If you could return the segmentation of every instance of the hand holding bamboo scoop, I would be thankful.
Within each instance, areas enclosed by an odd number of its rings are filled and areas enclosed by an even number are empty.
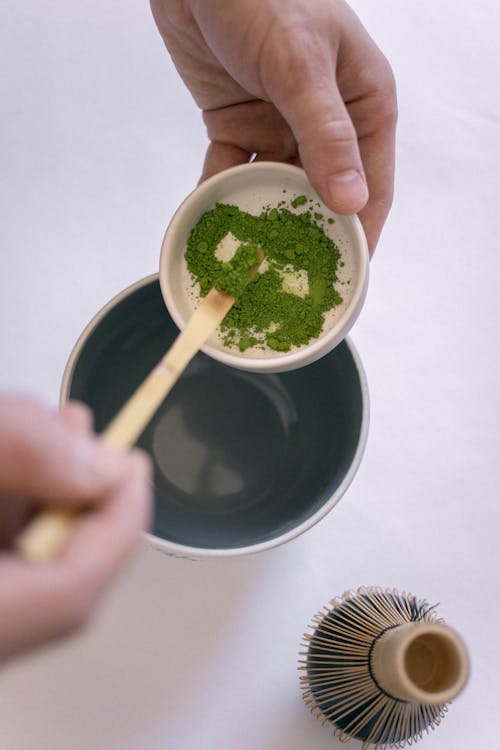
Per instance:
[[[133,446],[188,364],[220,324],[236,301],[235,295],[212,288],[204,298],[182,331],[164,356],[110,423],[102,436],[106,444],[115,449],[125,449]],[[41,513],[23,530],[16,543],[16,547],[26,560],[33,563],[49,562],[57,555],[64,545],[78,516],[77,512],[64,508]],[[257,247],[255,251],[256,262],[246,273],[239,285],[240,292],[255,275],[264,258],[261,248]]]

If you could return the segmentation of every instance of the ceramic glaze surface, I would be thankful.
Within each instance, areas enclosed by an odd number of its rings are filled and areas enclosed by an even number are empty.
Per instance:
[[[320,226],[340,250],[342,265],[337,268],[338,281],[334,286],[343,298],[343,302],[324,313],[324,322],[321,335],[302,347],[292,347],[289,352],[277,352],[265,346],[262,352],[257,346],[240,353],[237,347],[227,347],[219,333],[213,334],[202,348],[205,353],[227,365],[254,372],[276,373],[300,368],[315,361],[329,352],[344,339],[360,313],[366,296],[369,272],[368,250],[362,226],[357,216],[340,215],[333,212],[323,203],[310,184],[304,171],[300,168],[284,163],[259,161],[230,168],[213,176],[199,185],[180,205],[168,226],[163,241],[160,262],[160,282],[165,302],[173,319],[180,327],[184,326],[199,303],[198,288],[188,270],[184,255],[189,235],[201,216],[219,203],[234,205],[245,212],[258,216],[268,207],[276,207],[283,200],[290,211],[302,213],[305,207],[312,211],[319,211],[325,220]],[[308,197],[305,206],[294,208],[291,201],[300,194]],[[335,223],[328,224],[328,218]]]
[[[227,367],[201,353],[196,356],[141,437],[139,444],[154,460],[155,503],[154,534],[173,543],[200,548],[222,549],[248,547],[279,537],[310,518],[330,499],[343,481],[358,451],[363,420],[363,395],[358,370],[348,343],[341,343],[331,354],[301,370],[278,374],[249,373]],[[86,338],[76,358],[69,384],[69,396],[89,404],[95,413],[96,429],[101,431],[160,358],[179,332],[165,308],[158,282],[153,280],[130,293],[109,309]]]

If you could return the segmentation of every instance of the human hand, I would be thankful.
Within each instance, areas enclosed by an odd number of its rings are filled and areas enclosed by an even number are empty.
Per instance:
[[[389,65],[345,0],[169,0],[151,0],[152,11],[159,30],[180,74],[203,113],[210,141],[202,174],[202,180],[228,167],[248,162],[255,153],[257,159],[285,161],[303,166],[312,184],[325,203],[339,213],[359,213],[372,253],[375,247],[392,201],[394,170],[394,151],[397,110],[394,79]]]
[[[90,412],[84,405],[72,403],[59,413],[50,411],[33,400],[22,397],[0,397],[0,664],[14,656],[78,629],[91,615],[102,593],[137,545],[141,530],[149,522],[149,463],[138,451],[123,455],[110,450],[92,433]],[[21,527],[34,510],[62,504],[87,509],[78,520],[65,548],[55,561],[41,566],[30,565],[15,552],[12,545]]]

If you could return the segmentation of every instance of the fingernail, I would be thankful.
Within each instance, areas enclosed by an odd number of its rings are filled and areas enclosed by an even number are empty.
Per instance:
[[[330,175],[328,181],[329,190],[332,202],[338,210],[352,211],[353,212],[361,209],[367,202],[369,195],[367,186],[365,181],[358,171],[352,169]]]

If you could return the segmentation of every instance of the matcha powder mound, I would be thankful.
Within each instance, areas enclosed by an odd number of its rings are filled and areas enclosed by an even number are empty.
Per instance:
[[[324,320],[324,313],[342,302],[342,298],[334,288],[340,256],[339,250],[307,210],[298,214],[283,207],[266,208],[258,217],[242,211],[235,206],[219,203],[212,209],[204,213],[190,233],[185,258],[194,283],[199,282],[201,296],[205,296],[211,288],[215,287],[238,298],[221,325],[225,346],[238,346],[241,352],[252,346],[267,347],[278,352],[288,352],[292,346],[301,346],[320,335]],[[230,261],[225,262],[216,255],[221,242],[230,233],[240,246]],[[263,251],[266,259],[257,274],[248,282],[248,271],[255,263],[259,245]]]

